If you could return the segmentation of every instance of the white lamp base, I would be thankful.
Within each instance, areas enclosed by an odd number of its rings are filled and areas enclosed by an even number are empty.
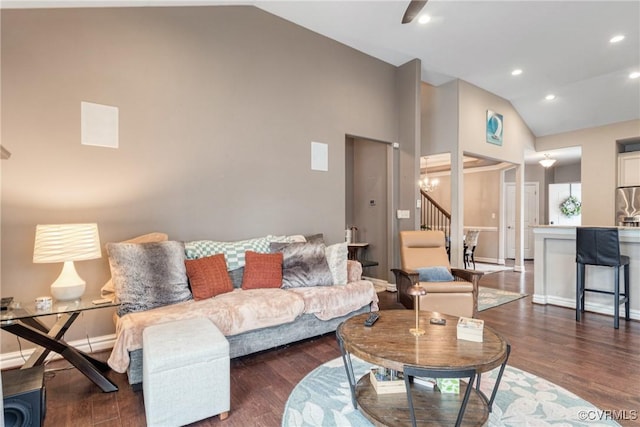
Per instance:
[[[62,271],[57,279],[51,286],[51,293],[54,299],[62,301],[77,300],[83,295],[86,287],[86,283],[78,274],[75,268],[73,261],[65,261]]]

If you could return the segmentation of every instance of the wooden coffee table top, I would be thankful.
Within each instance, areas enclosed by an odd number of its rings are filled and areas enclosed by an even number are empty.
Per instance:
[[[355,316],[342,323],[337,331],[346,351],[362,359],[374,364],[399,371],[403,370],[404,365],[413,365],[433,369],[462,369],[475,368],[478,373],[486,372],[501,365],[507,358],[507,343],[505,339],[488,326],[484,326],[483,342],[479,343],[457,339],[456,333],[458,317],[423,311],[419,313],[419,326],[426,331],[424,335],[416,337],[408,331],[415,326],[415,312],[411,310],[384,310],[378,312],[380,316],[377,322],[371,327],[365,327],[364,322],[368,315],[367,313]],[[429,323],[431,317],[441,317],[447,320],[446,325],[433,325]]]

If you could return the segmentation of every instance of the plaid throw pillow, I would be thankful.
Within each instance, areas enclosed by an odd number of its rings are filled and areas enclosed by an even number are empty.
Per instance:
[[[253,251],[259,253],[269,253],[271,239],[268,235],[267,237],[258,238],[232,242],[223,242],[206,240],[194,241],[185,243],[185,253],[187,259],[196,259],[218,254],[224,254],[228,270],[234,270],[245,266],[245,251]]]

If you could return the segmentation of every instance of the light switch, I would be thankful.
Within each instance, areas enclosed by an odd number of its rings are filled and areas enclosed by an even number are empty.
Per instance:
[[[397,210],[397,218],[400,219],[409,219],[410,217],[410,211],[408,210]]]

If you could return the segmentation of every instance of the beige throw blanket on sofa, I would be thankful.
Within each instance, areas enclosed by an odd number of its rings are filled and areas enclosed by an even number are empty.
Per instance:
[[[304,300],[304,313],[313,314],[320,320],[329,320],[338,317],[344,316],[371,302],[371,311],[378,311],[378,296],[374,286],[370,281],[362,280],[357,281],[351,282],[344,286],[327,286],[292,288],[287,290],[299,294]]]
[[[360,280],[341,286],[299,288],[286,290],[280,289],[263,289],[243,290],[239,289],[209,299],[197,301],[193,300],[140,312],[130,313],[116,319],[116,339],[108,363],[115,372],[125,373],[130,362],[129,352],[142,348],[142,331],[148,326],[155,324],[188,318],[203,317],[209,318],[226,337],[253,330],[291,322],[304,313],[312,313],[322,320],[326,320],[345,315],[370,303],[372,310],[377,310],[378,297],[371,282]]]

